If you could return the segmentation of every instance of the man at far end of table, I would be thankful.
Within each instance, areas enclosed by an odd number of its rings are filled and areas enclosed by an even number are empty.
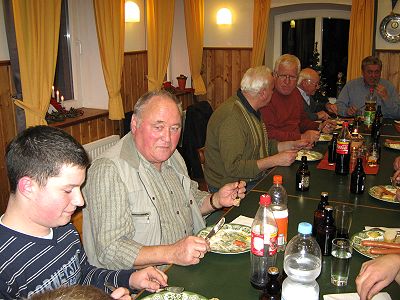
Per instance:
[[[377,96],[377,105],[381,105],[382,114],[385,118],[400,119],[400,102],[398,94],[392,83],[387,80],[381,78],[382,64],[381,60],[379,58],[372,56],[368,56],[362,60],[361,66],[362,76],[346,83],[341,92],[335,104],[339,115],[344,116],[364,115],[365,101],[370,92],[370,88],[374,88],[374,95]]]

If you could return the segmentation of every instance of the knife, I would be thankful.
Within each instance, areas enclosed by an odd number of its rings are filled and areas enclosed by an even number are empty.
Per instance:
[[[205,238],[208,241],[222,228],[225,222],[225,218],[223,216],[213,227],[210,232],[209,232]]]

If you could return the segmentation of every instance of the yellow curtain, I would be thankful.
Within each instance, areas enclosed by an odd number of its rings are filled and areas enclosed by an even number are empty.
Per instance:
[[[47,125],[45,116],[49,106],[51,93],[51,89],[54,79],[58,48],[58,41],[60,24],[61,0],[42,0],[38,1],[12,0],[13,7],[15,27],[22,85],[23,101],[15,101],[17,105],[25,110],[26,122],[27,127],[38,125]]]
[[[151,91],[161,88],[167,68],[169,59],[172,39],[174,14],[174,0],[167,1],[163,0],[146,0],[147,8],[147,22],[148,44],[148,90]]]
[[[254,0],[253,19],[253,46],[251,58],[251,67],[254,67],[262,65],[265,54],[266,43],[267,39],[269,19],[271,0]]]
[[[98,40],[101,59],[103,72],[109,97],[109,119],[114,120],[120,120],[124,118],[124,112],[121,94],[121,83],[124,55],[124,34],[125,30],[124,11],[125,0],[93,0],[95,15]]]
[[[370,0],[352,0],[349,35],[348,58],[347,77],[347,81],[359,77],[361,73],[361,62],[363,58],[372,54],[374,19],[374,1]]]
[[[206,94],[206,88],[203,79],[200,74],[201,70],[203,49],[204,31],[204,0],[185,0],[184,3],[185,20],[186,34],[188,49],[189,62],[193,83],[195,90],[194,94],[199,95]]]

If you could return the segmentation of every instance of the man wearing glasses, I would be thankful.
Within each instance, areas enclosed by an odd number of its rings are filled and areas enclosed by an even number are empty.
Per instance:
[[[315,122],[309,119],[305,111],[302,97],[299,91],[296,87],[300,68],[300,61],[296,56],[288,54],[284,54],[275,61],[274,73],[275,87],[270,103],[265,107],[261,109],[262,118],[266,125],[268,134],[271,138],[279,141],[283,141],[304,139],[312,141],[317,141],[321,131],[328,133],[332,131],[336,125],[331,120],[327,120],[322,123]]]
[[[310,68],[305,68],[300,72],[299,77],[297,82],[297,86],[303,98],[304,102],[304,109],[310,119],[314,121],[319,120],[325,120],[329,119],[329,115],[324,111],[325,107],[325,103],[317,102],[313,97],[320,86],[320,77],[318,73],[314,70]]]

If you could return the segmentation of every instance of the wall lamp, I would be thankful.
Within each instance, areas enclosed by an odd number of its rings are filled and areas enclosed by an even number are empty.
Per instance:
[[[126,1],[125,4],[125,22],[140,22],[140,11],[139,7],[135,2],[131,1]]]
[[[217,24],[221,25],[222,24],[232,24],[232,15],[231,11],[227,8],[222,8],[218,10],[217,15]]]

